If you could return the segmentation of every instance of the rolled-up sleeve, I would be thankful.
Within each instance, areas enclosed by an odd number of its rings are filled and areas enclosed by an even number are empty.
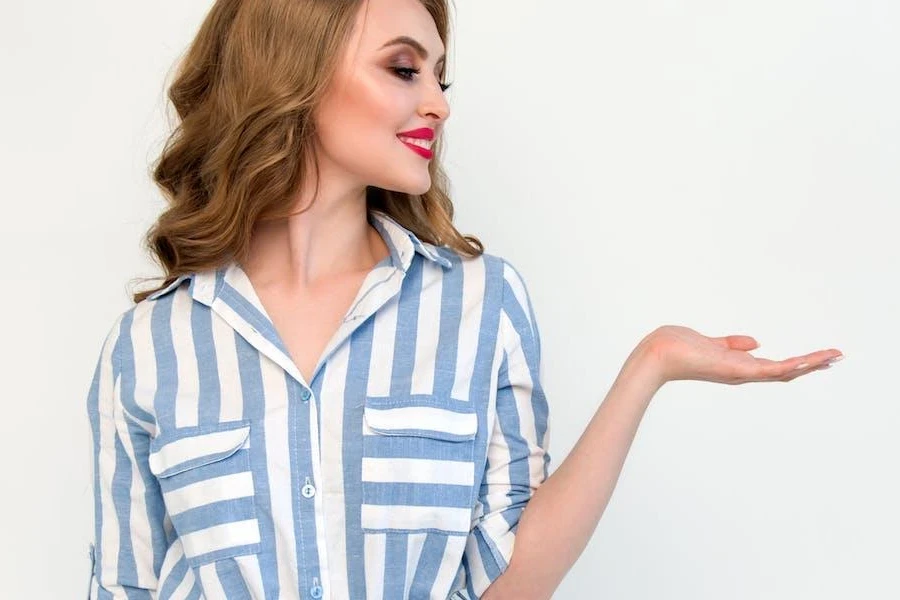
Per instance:
[[[512,555],[519,519],[532,495],[548,476],[549,462],[549,408],[541,382],[541,353],[539,332],[531,300],[522,277],[508,262],[503,261],[503,290],[499,326],[498,343],[502,344],[502,358],[497,381],[496,412],[487,454],[485,472],[476,507],[477,519],[467,540],[463,563],[467,577],[467,593],[470,598],[479,598],[491,583],[506,570]]]
[[[109,332],[102,346],[88,394],[87,405],[92,445],[91,475],[94,500],[94,539],[89,548],[91,563],[89,599],[154,598],[165,547],[162,500],[158,484],[150,472],[147,460],[150,436],[145,427],[127,415],[122,402],[122,363],[129,364],[131,353],[124,350],[120,333],[125,315],[121,315]]]

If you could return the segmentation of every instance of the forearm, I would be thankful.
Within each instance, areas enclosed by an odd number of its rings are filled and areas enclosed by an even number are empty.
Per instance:
[[[561,580],[583,551],[608,503],[641,420],[651,400],[661,385],[650,348],[642,343],[629,357],[607,395],[569,455],[536,491],[523,512],[519,522],[513,554],[507,570],[491,585],[483,596],[483,600],[529,599],[540,600],[549,599]]]

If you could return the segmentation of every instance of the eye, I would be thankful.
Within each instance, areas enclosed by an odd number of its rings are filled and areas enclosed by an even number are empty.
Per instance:
[[[415,75],[420,73],[419,69],[404,67],[392,67],[392,69],[397,75],[397,76],[406,81],[412,81]],[[449,89],[452,83],[442,83],[440,85],[442,91]]]

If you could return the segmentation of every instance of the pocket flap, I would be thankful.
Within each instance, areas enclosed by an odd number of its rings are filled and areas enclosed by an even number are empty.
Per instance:
[[[412,395],[404,398],[390,397],[366,397],[364,409],[364,417],[367,427],[382,435],[415,436],[433,438],[449,441],[464,441],[474,439],[478,428],[477,415],[471,403],[450,398],[427,395]]]
[[[151,442],[151,452],[148,458],[149,466],[152,473],[161,478],[168,477],[186,470],[215,462],[230,456],[246,445],[249,438],[250,424],[236,427],[231,423],[225,427],[200,433],[192,432],[188,434],[181,432],[165,439],[157,438]],[[152,445],[159,445],[154,450]]]

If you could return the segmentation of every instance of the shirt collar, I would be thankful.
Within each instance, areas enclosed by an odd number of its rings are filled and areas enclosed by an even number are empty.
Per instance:
[[[452,268],[453,263],[440,253],[439,249],[435,245],[422,241],[411,231],[401,225],[389,215],[380,211],[369,210],[369,221],[382,236],[390,252],[390,261],[396,267],[406,272],[411,264],[414,253],[419,253],[427,259],[440,265],[445,268]],[[198,273],[182,274],[166,286],[148,296],[147,300],[153,300],[176,288],[185,280],[191,280],[191,293],[193,297],[206,296],[208,292],[214,292],[210,285],[215,286],[215,281],[218,273],[220,279],[226,268],[215,271]],[[197,285],[197,278],[207,285]]]
[[[371,210],[369,220],[382,236],[391,253],[391,259],[393,264],[405,272],[411,263],[413,254],[417,252],[426,258],[446,268],[452,268],[452,262],[445,257],[441,255],[440,251],[435,245],[421,241],[415,234],[401,225],[391,217],[381,211]]]

